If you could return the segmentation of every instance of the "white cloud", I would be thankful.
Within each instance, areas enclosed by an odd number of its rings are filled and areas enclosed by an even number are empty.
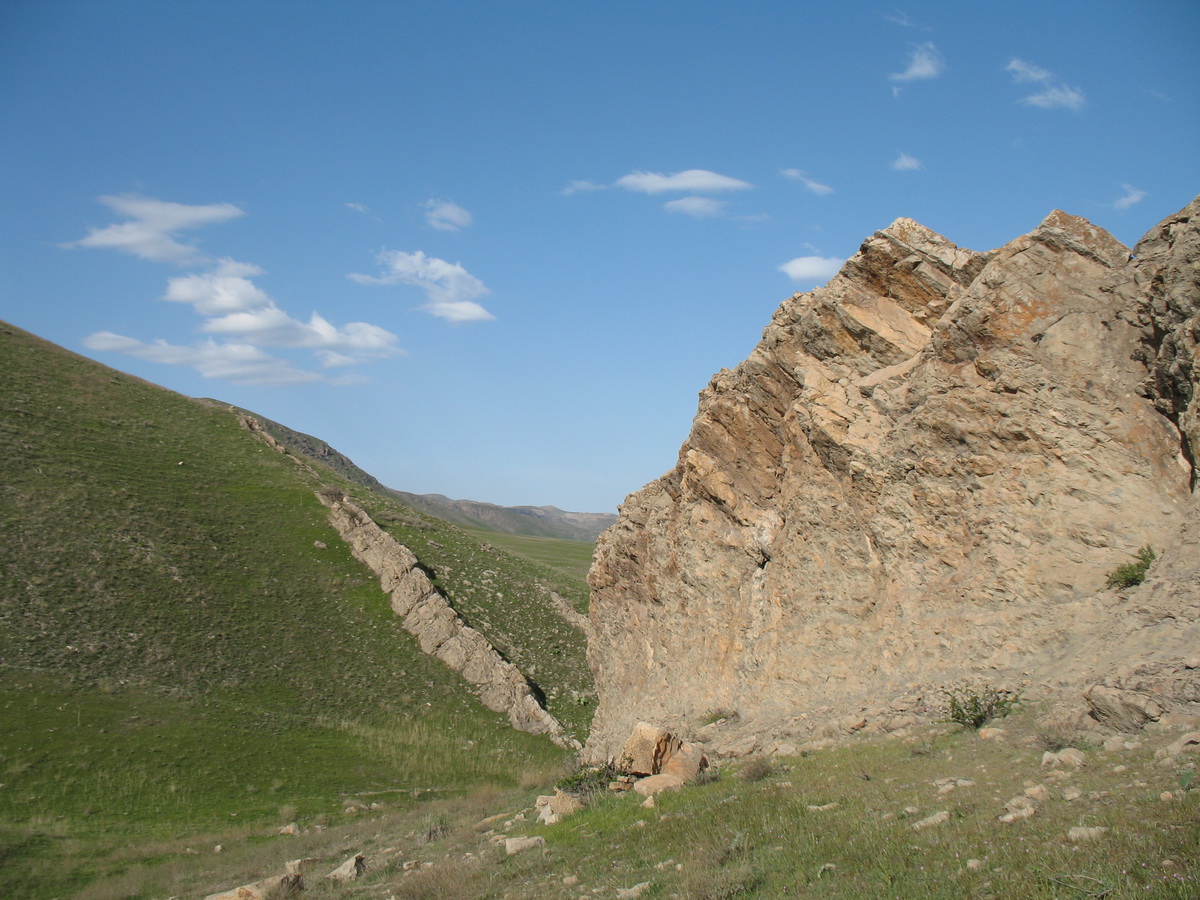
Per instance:
[[[1006,67],[1006,71],[1011,73],[1015,82],[1019,83],[1026,82],[1047,82],[1053,77],[1051,72],[1042,68],[1017,58],[1013,58]]]
[[[944,70],[944,63],[935,45],[931,42],[925,42],[914,48],[907,68],[902,72],[889,75],[890,80],[904,82],[936,78]]]
[[[383,285],[406,284],[422,288],[429,302],[422,307],[434,315],[454,323],[489,320],[496,318],[475,301],[491,294],[490,290],[458,263],[451,263],[435,257],[427,257],[422,250],[414,253],[385,250],[377,255],[377,260],[384,268],[384,274],[378,277],[352,273],[349,277],[358,283]]]
[[[1146,195],[1146,191],[1137,188],[1129,184],[1120,185],[1126,193],[1112,204],[1115,209],[1123,211],[1140,202]]]
[[[1086,99],[1082,90],[1062,83],[1050,71],[1018,58],[1012,58],[1005,69],[1011,74],[1015,83],[1033,83],[1042,85],[1045,90],[1023,97],[1020,102],[1025,105],[1046,109],[1062,108],[1077,111],[1083,108],[1086,103]]]
[[[807,190],[819,196],[825,196],[834,193],[834,189],[827,185],[818,182],[808,177],[804,171],[793,168],[780,170],[785,177],[800,181]]]
[[[796,283],[822,283],[827,281],[839,272],[845,260],[839,258],[815,256],[806,256],[796,258],[778,267],[783,272]]]
[[[369,209],[363,204],[355,202],[345,202],[343,205],[347,208],[361,213],[368,216],[370,213]]]
[[[237,336],[255,346],[310,349],[317,352],[323,360],[328,353],[337,354],[339,359],[360,362],[367,357],[395,355],[398,351],[396,336],[377,326],[359,322],[349,323],[343,328],[338,328],[314,311],[307,323],[292,318],[273,304],[259,309],[232,313],[218,318],[209,319],[202,327],[205,333]]]
[[[74,245],[112,247],[151,260],[173,261],[182,265],[210,264],[207,271],[169,279],[162,300],[188,304],[205,319],[201,331],[236,339],[228,343],[211,340],[188,347],[160,340],[150,343],[108,332],[96,332],[84,342],[91,349],[122,353],[161,363],[188,366],[208,377],[253,384],[297,384],[322,378],[262,352],[262,346],[309,350],[324,367],[343,366],[401,353],[396,336],[378,326],[356,321],[339,328],[314,311],[307,323],[291,318],[251,279],[265,273],[258,266],[226,258],[214,262],[201,256],[196,248],[177,242],[172,235],[182,229],[222,221],[244,214],[231,204],[192,206],[133,196],[100,198],[105,204],[134,220],[93,232]]]
[[[706,197],[689,196],[664,203],[664,207],[668,212],[684,214],[699,218],[708,218],[720,215],[727,203]]]
[[[677,191],[682,192],[715,192],[748,189],[754,186],[744,181],[703,169],[692,169],[668,175],[642,171],[636,171],[618,179],[614,185],[633,191],[654,194]]]
[[[233,204],[223,203],[196,206],[164,201],[136,195],[100,196],[100,202],[132,220],[100,228],[92,228],[86,237],[61,246],[106,248],[128,253],[149,260],[188,265],[205,260],[195,246],[179,242],[175,238],[176,232],[243,216],[244,212]]]
[[[901,151],[898,156],[890,165],[893,170],[900,171],[913,171],[922,169],[923,165],[919,160]]]
[[[560,192],[565,196],[569,196],[576,193],[601,191],[609,189],[607,185],[597,184],[587,180],[574,180],[565,188]]]
[[[282,386],[309,383],[322,379],[319,374],[296,368],[286,361],[269,355],[253,345],[245,343],[220,343],[211,339],[189,346],[173,345],[161,340],[149,343],[110,332],[97,332],[84,339],[85,347],[100,352],[116,352],[158,363],[184,366],[195,370],[205,377],[241,384],[265,386]]]
[[[190,303],[201,315],[216,315],[259,308],[271,304],[270,298],[247,277],[263,274],[262,270],[255,266],[226,259],[221,261],[213,271],[203,274],[185,276],[169,279],[167,291],[163,298],[168,301]]]
[[[1075,111],[1082,109],[1086,102],[1085,96],[1080,89],[1062,85],[1056,85],[1036,94],[1025,97],[1020,102],[1026,105],[1047,109],[1065,108]]]
[[[428,200],[425,205],[425,212],[427,224],[436,230],[456,232],[473,224],[473,217],[466,209],[452,202],[444,201]]]

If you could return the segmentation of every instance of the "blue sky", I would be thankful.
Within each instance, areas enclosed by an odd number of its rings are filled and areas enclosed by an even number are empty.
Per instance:
[[[1091,219],[1129,245],[1200,190],[1200,4],[1185,2],[826,3],[540,2],[8,2],[0,10],[1,317],[63,346],[190,396],[221,398],[325,439],[393,488],[495,502],[604,512],[672,466],[709,376],[746,358],[782,299],[825,282],[868,235],[907,215],[964,246],[986,251],[1032,229],[1054,207]]]

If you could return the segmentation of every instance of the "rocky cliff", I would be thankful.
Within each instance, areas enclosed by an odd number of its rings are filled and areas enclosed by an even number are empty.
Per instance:
[[[983,682],[1082,705],[1084,690],[1159,714],[1200,700],[1200,509],[1193,491],[1200,427],[1196,401],[1200,246],[1196,202],[1149,233],[1132,253],[1101,228],[1057,210],[1030,233],[986,254],[964,249],[906,218],[871,236],[827,286],[785,300],[747,361],[712,378],[674,470],[626,500],[617,523],[601,537],[592,571],[590,659],[601,699],[586,752],[595,759],[613,755],[638,720],[654,721],[684,735],[702,731],[715,749],[771,749],[816,733],[901,727],[950,685]],[[1106,587],[1106,575],[1147,543],[1161,555],[1143,587],[1122,593]],[[722,712],[727,726],[701,727]]]

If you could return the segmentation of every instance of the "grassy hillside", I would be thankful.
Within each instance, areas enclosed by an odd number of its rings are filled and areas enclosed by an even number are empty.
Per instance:
[[[322,483],[342,484],[331,470],[314,477],[243,430],[233,415],[101,366],[0,323],[0,710],[0,896],[69,897],[89,882],[127,876],[130,865],[111,853],[118,845],[294,817],[339,816],[347,797],[382,790],[391,801],[487,784],[515,784],[525,773],[559,766],[564,754],[547,740],[514,732],[470,695],[460,678],[422,653],[391,612],[375,580],[338,540],[313,492]],[[568,729],[582,735],[592,712],[582,636],[559,620],[521,612],[551,588],[586,603],[579,580],[488,546],[464,533],[351,484],[343,487],[397,530],[469,619],[493,619],[509,657],[534,669],[532,676]]]

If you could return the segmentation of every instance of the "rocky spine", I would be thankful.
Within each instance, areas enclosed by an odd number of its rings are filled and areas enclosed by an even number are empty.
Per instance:
[[[601,537],[589,579],[592,591],[589,655],[601,700],[585,753],[595,760],[613,756],[637,721],[652,721],[682,735],[703,731],[711,749],[768,750],[821,731],[885,730],[913,720],[946,685],[980,680],[1080,702],[1089,685],[1126,695],[1132,708],[1200,706],[1200,672],[1184,664],[1200,644],[1200,513],[1193,490],[1199,435],[1196,406],[1200,243],[1196,202],[1146,235],[1133,254],[1098,226],[1056,210],[1032,232],[986,254],[965,250],[907,218],[870,237],[827,286],[785,300],[747,361],[712,378],[674,470],[626,500],[617,523]],[[1145,585],[1129,595],[1106,589],[1106,574],[1147,543],[1161,554]],[[717,710],[735,711],[716,732],[703,724]]]

